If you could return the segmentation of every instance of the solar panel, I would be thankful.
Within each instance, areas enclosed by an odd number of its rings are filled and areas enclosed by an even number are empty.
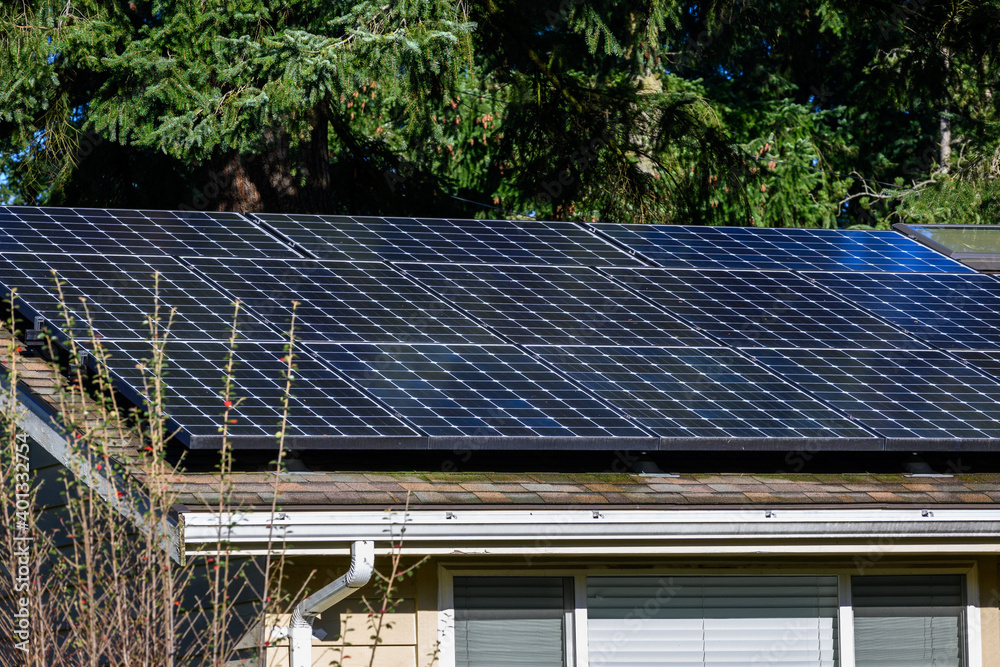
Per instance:
[[[1000,383],[968,367],[943,352],[890,350],[822,350],[786,349],[782,350],[750,350],[746,352],[770,369],[889,439],[899,439],[905,444],[929,446],[928,440],[936,440],[939,447],[953,448],[961,440],[1000,439]]]
[[[266,214],[255,214],[257,219],[269,225],[321,259],[354,260],[380,260],[398,262],[432,262],[614,266],[643,265],[640,261],[574,223],[494,220],[457,220]]]
[[[734,347],[923,348],[920,343],[870,314],[835,296],[794,273],[781,271],[670,270],[651,268],[647,269],[607,269],[606,273],[682,319]]]
[[[970,273],[971,269],[895,232],[782,228],[762,228],[629,225],[603,223],[592,226],[597,230],[661,266],[669,268],[860,271],[896,271]]]
[[[295,257],[299,255],[237,213],[189,211],[152,211],[19,207],[0,207],[0,254],[13,252],[124,255],[206,255],[220,257]]]
[[[989,374],[996,378],[1000,379],[1000,351],[966,351],[953,351],[949,354],[958,358],[968,365],[976,369]]]
[[[472,346],[337,344],[309,344],[311,352],[353,382],[362,387],[420,431],[437,438],[466,438],[521,437],[578,440],[580,446],[587,446],[587,439],[644,439],[656,443],[642,430],[513,346]],[[545,442],[523,441],[525,447],[544,447]]]
[[[978,274],[965,275],[913,274],[834,273],[830,274],[809,274],[810,278],[831,291],[865,308],[930,345],[945,349],[1000,349],[1000,283],[988,275]]]
[[[384,408],[306,353],[296,353],[293,358],[295,366],[286,433],[288,446],[342,446],[345,438],[353,438],[358,444],[375,444],[365,438],[398,438],[392,444],[403,445],[419,435]],[[181,342],[172,341],[166,347],[164,410],[171,417],[172,426],[181,428],[180,437],[193,448],[215,448],[221,446],[220,429],[225,411],[223,390],[228,348],[225,343]],[[286,367],[284,345],[280,343],[242,343],[233,351],[234,369],[230,399],[233,403],[227,427],[234,448],[276,448],[276,435],[281,423],[285,381],[282,374]],[[151,354],[148,342],[102,342],[108,357],[107,366],[122,389],[137,404],[144,404],[144,373],[136,364],[150,365]]]
[[[323,262],[304,260],[280,260],[193,258],[188,261],[214,285],[237,297],[258,317],[285,331],[289,329],[293,301],[297,301],[295,335],[303,341],[371,342],[502,343],[500,339],[408,278],[382,263]]]
[[[721,348],[593,347],[586,346],[563,347],[531,346],[530,351],[644,427],[665,439],[711,438],[725,440],[728,447],[747,446],[738,440],[772,438],[853,439],[855,446],[866,440],[873,447],[880,441],[870,433],[803,392],[732,350]]]
[[[151,335],[148,321],[159,299],[160,326],[166,328],[172,308],[176,308],[170,328],[171,338],[203,340],[227,340],[231,333],[234,310],[230,298],[171,257],[116,257],[39,254],[0,257],[0,288],[6,297],[16,287],[19,307],[28,318],[43,317],[53,330],[65,331],[65,320],[60,303],[64,303],[74,322],[72,333],[78,339],[89,338],[88,321],[92,323],[95,335],[107,339],[146,339]],[[266,340],[279,340],[283,337],[263,322],[244,311],[238,321],[238,329],[243,336]],[[62,297],[57,288],[53,271],[59,276]]]
[[[657,307],[633,295],[611,280],[586,267],[549,267],[452,265],[446,264],[424,265],[413,264],[399,266],[420,283],[434,290],[493,330],[520,344],[713,345],[711,340]]]

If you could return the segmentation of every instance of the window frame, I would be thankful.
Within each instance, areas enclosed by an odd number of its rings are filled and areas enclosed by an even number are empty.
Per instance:
[[[635,563],[631,565],[605,565],[557,567],[532,567],[529,562],[521,569],[497,564],[475,567],[465,563],[443,562],[438,565],[438,667],[456,667],[454,611],[454,576],[536,576],[573,578],[574,592],[572,610],[567,603],[566,644],[567,667],[587,667],[589,663],[587,600],[587,577],[595,575],[668,576],[747,576],[790,575],[837,576],[839,592],[838,635],[839,667],[855,667],[854,616],[851,601],[851,577],[867,574],[904,575],[957,574],[965,576],[964,667],[982,667],[982,644],[978,566],[977,562],[934,566],[885,566],[864,568],[860,573],[858,567],[827,567],[798,564],[782,566],[683,568]]]

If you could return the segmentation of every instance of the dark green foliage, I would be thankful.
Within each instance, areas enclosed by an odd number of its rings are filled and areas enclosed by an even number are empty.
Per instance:
[[[998,80],[1000,1],[882,0],[862,4],[838,0],[671,2],[661,0],[429,1],[400,3],[236,0],[139,0],[120,2],[33,0],[1,9],[3,49],[0,73],[0,198],[83,205],[447,216],[514,216],[615,221],[788,226],[885,226],[898,219],[944,222],[996,222],[1000,120],[993,97]]]

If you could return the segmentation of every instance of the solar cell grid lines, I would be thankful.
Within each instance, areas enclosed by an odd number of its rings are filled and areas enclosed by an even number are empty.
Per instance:
[[[491,329],[520,344],[706,345],[713,345],[710,339],[656,306],[634,295],[608,278],[587,267],[551,267],[400,264],[400,268],[420,283],[437,292]]]
[[[573,438],[645,438],[649,435],[514,346],[477,346],[330,344],[313,343],[308,346],[310,351],[335,370],[363,388],[428,436],[444,438],[492,437]]]
[[[55,253],[113,255],[206,255],[220,257],[299,257],[297,253],[237,213],[189,211],[156,211],[15,207],[0,207],[0,253]]]
[[[106,339],[147,339],[150,335],[149,319],[159,302],[160,328],[170,328],[170,337],[178,339],[228,340],[233,324],[234,307],[230,298],[171,257],[71,256],[55,254],[38,254],[0,258],[0,286],[6,295],[16,287],[19,307],[32,317],[41,315],[54,329],[65,330],[62,303],[75,321],[72,333],[77,338],[89,338],[88,322],[92,324],[96,335]],[[280,340],[280,334],[244,311],[237,322],[238,329],[246,336],[264,340]],[[57,288],[55,275],[61,284]]]
[[[868,310],[924,342],[942,349],[1000,349],[1000,283],[991,276],[980,274],[958,275],[875,273],[817,273],[808,275],[819,284]]]
[[[875,350],[810,350],[806,349],[754,350],[746,351],[770,369],[887,438],[912,443],[921,439],[950,439],[952,446],[957,439],[1000,439],[1000,383],[942,352],[934,351]]]
[[[324,439],[379,437],[400,438],[418,437],[415,432],[377,403],[307,354],[299,353],[293,356],[296,368],[294,387],[290,401],[286,433],[293,446],[296,438],[308,438],[312,446],[321,445]],[[183,437],[188,438],[192,447],[217,447],[220,443],[219,431],[225,410],[222,393],[228,350],[225,343],[171,342],[166,345],[165,410],[174,423],[183,428]],[[274,447],[282,416],[282,399],[284,392],[285,349],[282,343],[244,343],[234,350],[234,371],[231,396],[234,406],[228,415],[234,422],[226,426],[235,446]],[[101,345],[108,355],[107,365],[111,373],[137,392],[143,387],[143,372],[136,364],[148,365],[151,354],[149,342],[106,342]],[[134,395],[134,400],[141,403],[142,397]]]
[[[895,232],[777,228],[710,227],[651,225],[630,225],[602,223],[593,227],[659,265],[668,268],[855,271],[898,271],[972,273],[971,269]]]
[[[462,263],[621,266],[642,265],[640,261],[574,223],[494,220],[460,220],[257,214],[256,218],[269,225],[320,258],[346,260],[381,260],[395,262],[447,262]]]
[[[961,360],[968,365],[978,370],[989,374],[1000,381],[1000,351],[953,351],[949,354]]]
[[[282,331],[289,331],[293,300],[301,303],[296,309],[296,338],[306,341],[371,342],[501,343],[500,339],[399,272],[381,263],[324,262],[305,260],[281,260],[190,258],[188,262],[212,284],[241,300],[256,316]]]
[[[795,273],[782,271],[673,270],[645,268],[641,269],[604,269],[607,274],[682,319],[734,347],[923,348],[921,343],[863,310],[817,286]]]
[[[558,370],[662,438],[851,438],[875,442],[875,436],[785,381],[731,350],[723,348],[559,347],[532,346],[530,350]]]

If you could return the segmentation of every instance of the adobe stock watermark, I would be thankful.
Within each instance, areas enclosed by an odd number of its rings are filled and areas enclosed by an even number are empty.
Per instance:
[[[14,593],[19,594],[14,601],[13,624],[13,638],[17,640],[14,645],[17,650],[28,653],[31,637],[29,599],[25,594],[29,591],[31,564],[31,499],[30,495],[31,485],[29,462],[29,442],[26,434],[19,431],[16,435],[15,459],[13,464],[15,485],[14,492],[15,509],[14,514],[15,524],[12,538],[13,548],[11,555],[12,561],[9,566],[14,585]]]

